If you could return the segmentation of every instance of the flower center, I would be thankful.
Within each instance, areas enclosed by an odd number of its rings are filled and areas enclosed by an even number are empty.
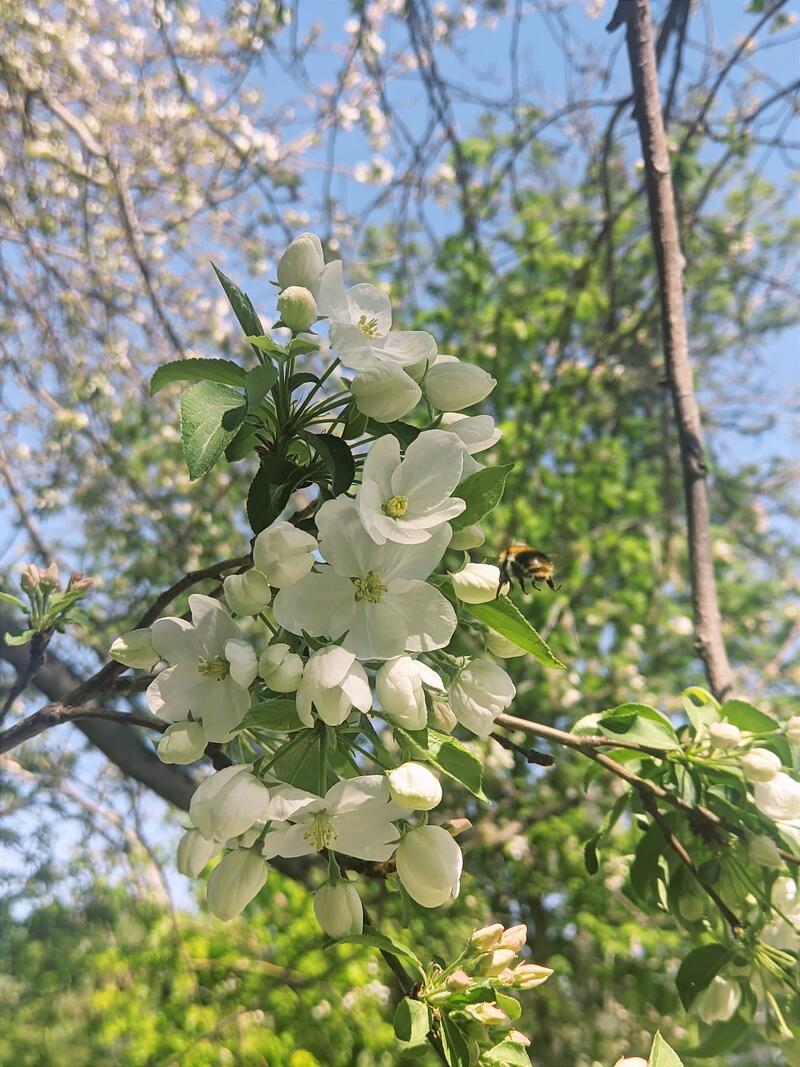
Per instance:
[[[382,506],[383,512],[389,517],[394,518],[398,518],[402,516],[407,512],[409,502],[407,497],[403,496],[391,496]]]
[[[312,820],[303,836],[307,840],[313,843],[316,851],[320,851],[324,848],[330,847],[332,842],[336,839],[337,835],[332,825],[330,818],[326,812],[322,811],[314,815]]]
[[[230,664],[222,657],[216,657],[212,659],[208,659],[201,657],[198,662],[198,670],[201,675],[207,678],[220,681],[227,677],[230,671]]]
[[[362,313],[358,321],[358,325],[366,340],[375,340],[379,335],[377,318],[367,319],[366,314]]]
[[[355,595],[355,601],[367,601],[371,603],[376,603],[380,602],[383,592],[387,592],[387,587],[382,585],[379,575],[375,571],[370,571],[365,578],[356,578],[352,579],[354,585],[356,590]]]

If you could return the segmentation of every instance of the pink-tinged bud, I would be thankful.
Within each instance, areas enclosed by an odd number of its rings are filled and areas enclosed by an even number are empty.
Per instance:
[[[40,584],[43,589],[50,589],[54,590],[59,587],[60,579],[57,564],[51,563],[44,572],[40,572]]]
[[[491,951],[498,943],[504,931],[503,925],[497,923],[481,928],[473,932],[469,943],[476,949],[481,952]]]
[[[472,824],[470,820],[465,818],[453,819],[443,822],[442,826],[454,839],[471,828]]]
[[[455,992],[467,990],[473,985],[473,979],[463,970],[459,969],[452,973],[448,978],[446,982],[447,988]]]
[[[497,976],[498,980],[502,985],[506,985],[508,986],[513,985],[515,978],[514,970],[507,968]]]
[[[76,572],[71,575],[67,586],[67,590],[73,590],[88,591],[94,583],[95,578],[84,576],[81,572]]]
[[[525,1047],[530,1046],[531,1042],[527,1036],[518,1030],[510,1030],[506,1039]]]
[[[515,984],[518,988],[525,989],[532,989],[546,981],[553,973],[552,969],[536,964],[520,964],[515,970]]]
[[[485,1002],[479,1004],[470,1006],[468,1009],[474,1018],[486,1025],[495,1026],[506,1024],[510,1022],[510,1020],[506,1013],[495,1004]]]
[[[20,578],[20,583],[22,590],[30,594],[39,583],[42,572],[35,564],[29,563],[23,568]]]
[[[495,949],[491,954],[481,961],[480,968],[482,974],[488,976],[497,976],[507,968],[513,961],[516,955],[515,951],[508,949]]]
[[[498,947],[505,949],[510,949],[517,953],[525,946],[527,939],[527,928],[525,924],[518,924],[505,930],[500,940]]]

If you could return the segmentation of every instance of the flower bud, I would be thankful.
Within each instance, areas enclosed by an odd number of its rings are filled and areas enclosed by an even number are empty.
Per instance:
[[[440,690],[444,690],[444,684],[438,674],[426,665],[408,656],[400,656],[385,663],[377,673],[375,691],[382,708],[393,723],[409,730],[423,729],[427,723],[427,710],[423,686]]]
[[[392,800],[399,806],[406,809],[421,811],[427,811],[436,807],[442,799],[442,789],[438,780],[428,767],[414,762],[408,762],[388,772],[389,789]]]
[[[454,838],[472,828],[472,824],[470,820],[466,818],[449,819],[440,825]]]
[[[487,635],[486,642],[488,651],[498,658],[513,658],[527,654],[526,650],[522,648],[512,641],[495,631],[491,629]]]
[[[151,632],[149,628],[142,628],[133,630],[117,638],[110,647],[109,653],[113,659],[131,668],[148,670],[156,664],[160,657],[153,647],[151,639]]]
[[[648,1067],[648,1060],[641,1057],[625,1057],[619,1059],[613,1067]]]
[[[324,267],[323,249],[319,238],[314,234],[306,232],[294,239],[284,252],[279,261],[277,269],[278,282],[282,290],[297,285],[312,291]]]
[[[260,657],[258,663],[258,674],[274,692],[285,693],[295,693],[301,682],[303,674],[303,659],[298,655],[291,652],[288,644],[277,643],[267,647]]]
[[[36,564],[30,563],[25,565],[21,572],[20,579],[20,585],[24,592],[31,593],[39,584],[43,572]]]
[[[189,814],[195,826],[206,838],[221,841],[237,836],[264,818],[269,802],[269,791],[251,772],[252,764],[231,766],[215,773],[204,780],[194,793],[190,803]]]
[[[722,751],[726,751],[736,747],[741,741],[741,732],[738,727],[730,723],[724,722],[714,722],[709,727],[709,734],[713,747]]]
[[[85,576],[80,572],[75,572],[69,578],[67,586],[67,591],[80,591],[85,594],[91,588],[95,581],[94,578]]]
[[[507,1040],[508,1040],[525,1047],[530,1046],[531,1042],[527,1036],[518,1030],[511,1030],[507,1035]]]
[[[712,980],[708,987],[704,990],[697,1003],[697,1011],[702,1021],[708,1025],[718,1022],[725,1022],[734,1015],[739,1006],[741,999],[741,990],[738,984],[717,975]]]
[[[510,949],[518,954],[526,944],[528,931],[525,924],[517,924],[505,930],[500,940],[498,947],[504,949]]]
[[[478,547],[485,542],[485,535],[482,528],[479,524],[471,524],[453,533],[448,548],[455,550],[464,550],[464,551]]]
[[[207,743],[202,723],[186,720],[170,725],[158,742],[157,753],[160,760],[166,764],[178,764],[183,765],[192,763],[200,759],[204,755]]]
[[[228,853],[209,875],[207,886],[207,903],[211,912],[224,921],[228,921],[240,914],[249,902],[260,892],[267,880],[268,866],[258,852],[241,848]]]
[[[317,549],[317,543],[314,537],[296,528],[286,521],[277,521],[257,535],[253,549],[254,567],[265,576],[272,587],[281,589],[293,585],[310,572],[314,564],[313,552]]]
[[[786,722],[786,735],[790,744],[795,747],[800,747],[800,716],[793,716]]]
[[[458,969],[449,976],[446,981],[447,988],[455,992],[460,992],[469,989],[473,984],[473,979],[463,969]]]
[[[498,947],[491,952],[491,954],[482,960],[480,966],[480,973],[487,976],[497,976],[507,968],[514,960],[517,953],[511,949]]]
[[[782,869],[784,864],[776,844],[771,838],[763,834],[754,836],[748,839],[747,849],[749,857],[752,861],[764,866],[775,869]]]
[[[480,737],[487,737],[491,732],[494,721],[511,703],[516,693],[515,687],[509,676],[502,668],[487,659],[470,660],[467,666],[461,669],[448,690],[449,704],[459,723]]]
[[[282,291],[277,300],[277,307],[282,322],[295,334],[309,330],[317,319],[318,315],[317,305],[313,295],[306,287],[294,285],[288,287]]]
[[[755,805],[762,814],[776,821],[790,821],[800,819],[800,784],[784,772],[779,772],[767,782],[756,782],[754,786],[754,797]]]
[[[363,908],[358,894],[353,886],[345,882],[340,882],[334,885],[323,885],[314,896],[313,905],[315,917],[323,931],[331,937],[337,939],[356,934],[361,934],[363,929]]]
[[[744,776],[747,781],[754,783],[767,783],[781,770],[781,762],[778,756],[771,751],[763,748],[755,748],[740,758],[740,765]]]
[[[418,403],[422,395],[420,388],[404,370],[396,364],[387,361],[369,369],[359,372],[352,382],[350,388],[359,411],[371,418],[383,423],[399,419],[410,412]]]
[[[505,1024],[511,1022],[506,1013],[495,1004],[488,1002],[483,1002],[478,1004],[469,1006],[468,1010],[477,1020],[488,1026],[496,1026]]]
[[[449,572],[455,594],[459,600],[469,604],[479,604],[489,602],[497,598],[500,581],[499,569],[496,565],[469,563],[457,573]]]
[[[432,726],[444,733],[451,734],[457,726],[458,722],[447,700],[432,700],[430,716]]]
[[[500,923],[495,923],[479,929],[473,932],[470,939],[470,945],[477,950],[481,952],[489,951],[495,948],[498,944],[504,932],[504,927]]]
[[[423,392],[433,407],[440,411],[460,411],[481,401],[494,389],[497,381],[486,372],[473,364],[466,364],[452,358],[448,359],[440,356],[427,373],[423,381]]]
[[[532,989],[545,982],[552,975],[553,970],[544,966],[532,963],[525,963],[517,966],[514,971],[515,980],[514,985],[521,989]]]
[[[198,877],[211,858],[223,848],[222,844],[213,840],[209,841],[197,829],[190,829],[183,834],[179,842],[177,852],[177,868],[180,873],[188,877]]]
[[[44,572],[40,570],[39,584],[43,591],[52,591],[58,589],[60,584],[60,578],[58,568],[55,563],[50,563]]]
[[[442,827],[427,825],[411,829],[401,841],[396,853],[397,872],[401,882],[407,892],[421,906],[429,908],[437,907],[457,897],[460,889],[460,878],[463,862],[461,851],[451,836]]]
[[[242,574],[229,575],[224,579],[223,586],[226,601],[231,610],[239,615],[250,616],[258,614],[271,602],[271,591],[265,576],[254,568]]]

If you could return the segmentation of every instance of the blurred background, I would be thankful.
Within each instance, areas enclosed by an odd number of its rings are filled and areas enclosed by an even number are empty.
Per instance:
[[[0,62],[0,587],[15,592],[21,564],[31,561],[98,576],[86,624],[54,639],[46,665],[15,710],[32,710],[96,668],[111,640],[183,572],[247,550],[244,494],[254,472],[249,459],[189,484],[179,446],[176,388],[147,399],[149,375],[160,362],[194,355],[247,359],[247,347],[208,262],[212,259],[249,294],[265,320],[273,314],[275,262],[290,238],[310,228],[348,265],[350,281],[371,280],[391,293],[397,326],[430,329],[441,349],[486,367],[499,383],[486,405],[505,433],[491,459],[517,463],[478,560],[494,560],[509,539],[526,541],[555,557],[561,590],[517,601],[571,669],[546,673],[530,661],[507,661],[519,690],[514,713],[567,728],[580,716],[632,698],[674,712],[681,688],[704,681],[693,643],[680,467],[660,344],[658,295],[623,35],[604,32],[614,7],[603,0],[237,0],[64,0],[55,4],[0,0],[4,34]],[[407,1063],[390,1032],[395,991],[379,958],[354,946],[322,951],[306,887],[278,873],[240,919],[226,926],[206,915],[194,885],[174,873],[173,851],[193,783],[191,772],[157,763],[150,737],[106,722],[46,732],[0,764],[0,995],[5,1006],[0,1063],[22,1065],[240,1065],[362,1067]],[[797,10],[784,0],[654,0],[662,93],[683,235],[691,350],[709,447],[714,548],[725,633],[740,693],[782,717],[795,711],[800,682],[800,495],[800,264]],[[690,1048],[698,1035],[675,995],[673,977],[689,939],[671,917],[646,922],[628,878],[627,827],[621,823],[597,874],[586,873],[582,849],[614,802],[616,785],[561,750],[554,768],[538,770],[488,741],[488,809],[450,790],[451,814],[471,817],[462,894],[452,910],[404,934],[395,895],[382,883],[369,886],[370,904],[398,935],[446,952],[484,920],[528,922],[533,956],[557,974],[528,997],[521,1023],[539,1067],[610,1065],[622,1054],[645,1055],[657,1026],[676,1047]],[[710,1064],[781,1063],[756,1041]],[[11,688],[20,653],[0,643],[0,687]]]

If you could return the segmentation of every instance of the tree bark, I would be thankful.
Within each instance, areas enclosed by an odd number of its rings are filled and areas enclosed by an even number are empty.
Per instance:
[[[608,29],[609,33],[624,24],[634,93],[635,110],[644,161],[651,228],[660,287],[662,334],[667,375],[678,431],[688,526],[689,550],[696,648],[703,662],[710,687],[717,698],[724,699],[731,691],[732,675],[725,648],[717,596],[711,544],[710,514],[701,420],[694,390],[684,306],[683,263],[671,172],[660,99],[652,23],[649,0],[620,0]]]

